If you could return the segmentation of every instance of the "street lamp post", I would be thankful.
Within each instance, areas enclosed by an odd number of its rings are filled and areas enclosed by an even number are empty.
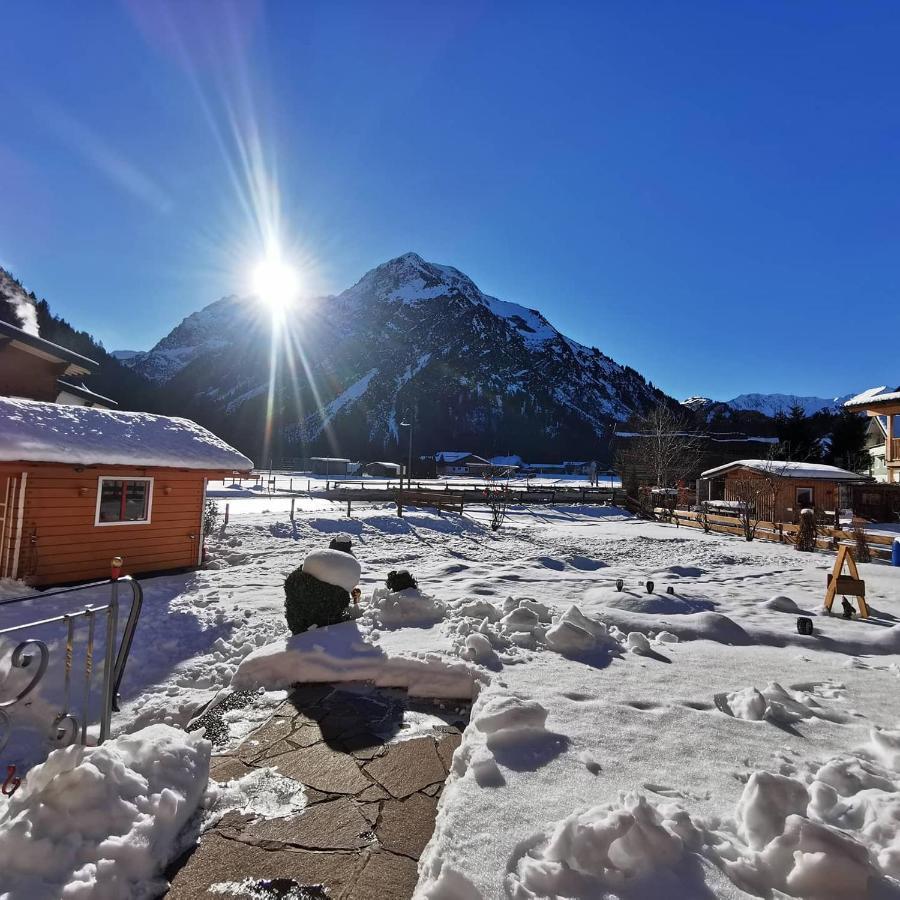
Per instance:
[[[409,429],[408,452],[407,485],[411,491],[412,454],[413,426],[411,421],[409,422],[403,422],[399,423],[401,427],[405,427]]]

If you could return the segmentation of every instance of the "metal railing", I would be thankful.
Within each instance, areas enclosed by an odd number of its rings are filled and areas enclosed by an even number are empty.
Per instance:
[[[49,598],[109,586],[110,598],[107,604],[85,606],[84,610],[19,624],[0,630],[0,639],[47,626],[62,625],[65,630],[63,685],[60,707],[51,724],[48,740],[55,749],[78,742],[87,744],[88,728],[91,723],[91,693],[94,681],[94,666],[97,623],[105,615],[105,626],[102,684],[99,715],[99,744],[109,737],[112,712],[118,710],[118,694],[143,602],[143,593],[139,583],[129,576],[0,601],[0,609],[13,604],[31,601],[45,602]],[[31,674],[30,680],[14,697],[0,702],[0,752],[5,747],[12,733],[12,721],[7,711],[19,704],[27,701],[44,677],[50,663],[51,651],[46,641],[31,637],[25,637],[13,646],[11,654],[11,669],[28,670]],[[131,606],[118,649],[116,645],[119,614],[119,592],[124,584],[131,589]],[[77,628],[83,623],[87,630],[84,652],[84,664],[80,679],[75,671],[74,660]],[[81,696],[80,718],[72,711],[73,696],[78,691]]]

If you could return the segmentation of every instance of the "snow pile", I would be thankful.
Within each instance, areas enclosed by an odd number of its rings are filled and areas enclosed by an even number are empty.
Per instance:
[[[770,896],[774,894],[809,898],[858,898],[893,895],[892,884],[885,879],[900,876],[900,838],[896,826],[900,815],[900,732],[873,731],[869,744],[858,753],[832,759],[804,776],[757,771],[750,774],[731,819],[715,817],[708,821],[694,816],[676,803],[652,801],[637,792],[623,792],[618,802],[578,810],[522,844],[506,878],[507,894],[515,900],[552,897],[614,896],[624,898],[675,896]]]
[[[92,748],[73,746],[53,752],[43,764],[33,768],[19,790],[9,799],[0,828],[0,859],[4,896],[32,900],[53,900],[61,896],[132,900],[158,896],[167,886],[160,873],[179,851],[178,834],[196,810],[207,785],[211,745],[199,737],[162,725],[156,725]]]
[[[714,699],[717,706],[721,711],[736,718],[752,721],[764,720],[781,725],[788,725],[805,719],[820,718],[840,722],[847,718],[841,713],[823,708],[811,693],[803,691],[789,691],[776,682],[771,682],[761,692],[752,686],[735,691],[716,695]]]
[[[380,687],[405,688],[411,696],[469,700],[475,695],[477,683],[484,679],[465,663],[448,663],[445,657],[433,653],[415,652],[390,656],[380,647],[365,638],[357,622],[353,620],[295,635],[259,649],[247,656],[240,665],[232,682],[234,689],[286,688],[296,683],[314,683],[359,681],[370,682]]]
[[[309,552],[303,562],[302,571],[322,582],[343,588],[349,593],[359,582],[361,574],[361,566],[357,559],[349,553],[330,549],[322,549]]]
[[[597,651],[620,652],[620,643],[609,634],[604,623],[591,619],[584,615],[577,606],[572,605],[553,625],[546,633],[546,644],[552,650],[566,656],[576,656]]]
[[[378,625],[387,628],[412,627],[428,627],[444,619],[446,612],[446,605],[442,602],[416,588],[407,588],[393,593],[386,588],[376,588],[373,593],[370,608],[373,621]]]
[[[56,462],[87,465],[93,464],[172,467],[192,469],[220,469],[248,471],[253,467],[252,461],[210,432],[188,419],[133,412],[40,402],[0,396],[0,461]]]

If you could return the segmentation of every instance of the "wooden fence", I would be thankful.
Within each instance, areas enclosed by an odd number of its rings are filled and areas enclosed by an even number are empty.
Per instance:
[[[703,529],[704,517],[711,532],[729,534],[744,538],[744,530],[739,518],[735,516],[679,510],[671,510],[658,507],[653,510],[656,520],[682,526]],[[761,521],[756,526],[754,539],[785,544],[795,544],[799,525]],[[847,544],[855,547],[855,537],[853,533],[845,530],[817,524],[817,549],[836,551],[841,544]],[[867,539],[873,559],[890,559],[894,536],[867,533]]]

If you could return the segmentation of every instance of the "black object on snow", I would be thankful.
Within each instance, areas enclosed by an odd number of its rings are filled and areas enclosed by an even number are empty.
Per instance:
[[[673,586],[669,585],[666,589],[667,594],[674,595],[675,591]]]
[[[617,592],[618,591],[622,591],[624,586],[624,582],[622,578],[618,578],[615,584]]]
[[[348,536],[336,536],[329,542],[329,549],[337,550],[343,552],[348,553],[352,555],[351,540]]]
[[[386,579],[386,585],[389,591],[394,592],[410,588],[417,588],[417,580],[406,570],[392,570],[388,575]]]
[[[813,635],[813,623],[811,618],[805,617],[798,617],[797,622],[797,630],[799,634],[806,635]]]
[[[847,619],[853,618],[855,610],[852,604],[844,597],[842,600],[843,617]]]
[[[293,572],[285,579],[285,613],[288,626],[293,635],[306,631],[312,626],[320,627],[338,623],[346,619],[350,601],[350,594],[341,587],[325,583],[303,571],[301,566]]]
[[[649,580],[648,580],[645,585],[647,593],[652,593],[654,589],[654,582]]]

